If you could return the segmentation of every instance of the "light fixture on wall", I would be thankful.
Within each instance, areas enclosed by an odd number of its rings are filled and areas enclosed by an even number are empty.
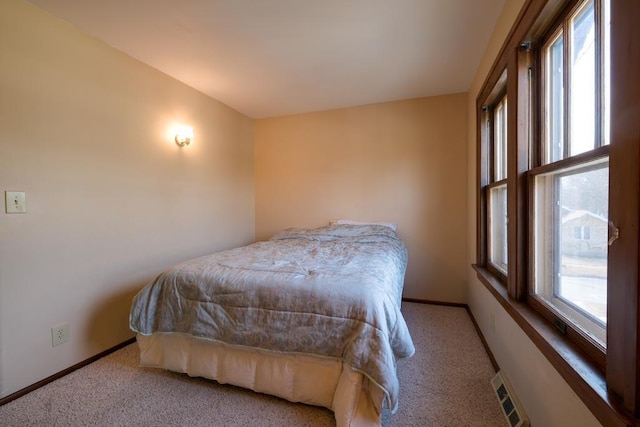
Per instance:
[[[189,145],[193,137],[193,128],[185,126],[179,128],[176,133],[175,137],[175,141],[178,146],[183,147]]]

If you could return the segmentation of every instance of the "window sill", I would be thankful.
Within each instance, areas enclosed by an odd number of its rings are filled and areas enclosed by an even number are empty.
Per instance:
[[[630,415],[607,390],[605,374],[588,355],[567,339],[556,329],[536,312],[526,304],[514,300],[508,297],[506,287],[484,267],[473,265],[479,279],[507,312],[549,361],[593,414],[605,426],[636,426],[640,425],[639,421]]]

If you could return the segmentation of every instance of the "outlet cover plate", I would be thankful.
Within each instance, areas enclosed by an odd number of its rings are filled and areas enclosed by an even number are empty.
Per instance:
[[[67,323],[62,323],[62,324],[55,326],[51,328],[52,342],[52,346],[55,347],[64,343],[68,341],[69,332]]]

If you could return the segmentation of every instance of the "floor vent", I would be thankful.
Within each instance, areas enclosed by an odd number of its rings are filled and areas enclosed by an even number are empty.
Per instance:
[[[500,372],[498,372],[491,381],[493,388],[509,426],[514,427],[528,427],[530,424],[523,409],[506,377]]]

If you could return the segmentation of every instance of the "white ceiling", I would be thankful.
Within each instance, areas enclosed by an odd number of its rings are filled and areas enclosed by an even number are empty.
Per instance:
[[[30,2],[118,49],[222,102],[253,119],[467,91],[505,0],[110,0],[30,0]]]

